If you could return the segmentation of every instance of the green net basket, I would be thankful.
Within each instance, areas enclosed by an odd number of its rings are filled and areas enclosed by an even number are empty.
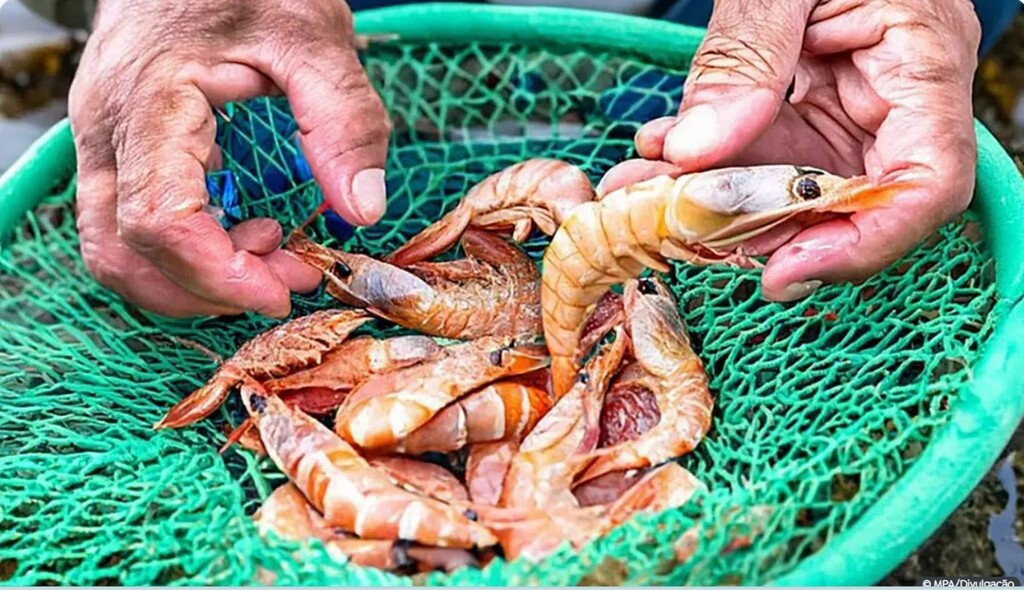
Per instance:
[[[228,425],[239,423],[237,399],[212,418],[185,430],[154,432],[150,427],[175,401],[205,381],[216,365],[183,338],[226,356],[274,322],[253,315],[172,322],[135,309],[94,282],[81,263],[74,220],[75,162],[70,128],[57,125],[0,182],[0,472],[0,581],[10,584],[148,584],[434,585],[873,584],[919,546],[963,500],[997,457],[1022,415],[1024,253],[1017,237],[1024,224],[1024,184],[1009,157],[979,124],[978,188],[971,210],[882,274],[861,285],[825,286],[804,302],[782,305],[761,300],[757,272],[676,265],[668,276],[706,365],[717,401],[712,430],[697,451],[678,460],[709,485],[709,492],[689,507],[632,520],[581,550],[563,549],[540,564],[497,560],[485,568],[412,580],[333,561],[318,543],[299,545],[258,536],[250,516],[283,478],[273,464],[241,450],[218,455]],[[316,240],[378,254],[395,247],[452,207],[468,187],[494,172],[529,157],[555,157],[581,166],[596,182],[611,165],[633,156],[632,137],[643,121],[674,112],[701,31],[649,20],[580,11],[421,4],[358,14],[357,27],[362,33],[398,33],[399,41],[373,46],[362,58],[395,123],[388,160],[389,209],[381,224],[339,237],[322,218],[311,231]],[[237,216],[272,215],[290,229],[320,204],[320,191],[302,168],[287,102],[266,98],[229,106],[219,121],[218,138],[235,191]],[[744,532],[758,507],[772,509],[750,549],[722,554],[727,542]],[[674,561],[671,542],[693,525],[704,539],[685,563]],[[332,304],[319,293],[294,299],[294,316]],[[547,239],[533,238],[528,250],[539,258]],[[396,331],[378,323],[370,331]]]

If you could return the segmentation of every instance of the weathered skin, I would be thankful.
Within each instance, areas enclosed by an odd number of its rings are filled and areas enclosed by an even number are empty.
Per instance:
[[[535,337],[542,333],[540,314],[540,274],[536,264],[521,250],[498,235],[471,229],[462,234],[461,243],[467,257],[449,262],[411,264],[403,268],[361,254],[349,253],[315,244],[300,233],[295,234],[285,246],[287,252],[321,271],[328,281],[327,293],[344,303],[362,308],[377,316],[425,335],[466,340],[487,336]]]
[[[547,235],[552,235],[576,206],[594,199],[594,191],[589,179],[582,170],[565,162],[547,159],[532,159],[509,167],[488,177],[471,189],[457,207],[392,253],[384,260],[401,267],[429,259],[449,249],[469,227],[498,231],[511,229],[513,241],[522,242],[529,236],[534,224]]]
[[[613,285],[641,275],[647,269],[668,273],[670,260],[699,264],[726,264],[752,266],[752,260],[742,255],[723,252],[803,214],[858,212],[888,202],[903,185],[874,186],[864,177],[846,179],[816,170],[791,166],[761,166],[744,168],[727,168],[683,175],[676,179],[664,175],[614,191],[600,200],[577,206],[553,237],[543,259],[542,304],[545,338],[552,355],[552,373],[555,396],[563,395],[572,385],[577,368],[582,326],[591,309]]]

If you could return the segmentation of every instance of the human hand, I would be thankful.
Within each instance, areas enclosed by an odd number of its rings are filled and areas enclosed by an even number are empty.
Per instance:
[[[353,48],[352,14],[339,0],[308,0],[303,2],[203,0],[182,3],[153,0],[106,0],[100,3],[93,34],[87,45],[68,101],[78,160],[78,226],[84,263],[97,280],[135,305],[169,316],[237,314],[249,310],[280,318],[290,313],[290,291],[309,292],[319,284],[320,274],[279,250],[283,230],[274,219],[256,219],[237,225],[229,234],[203,209],[208,202],[204,173],[219,166],[220,154],[214,142],[215,127],[212,106],[282,91],[288,98],[299,127],[299,140],[329,205],[350,223],[364,225],[377,222],[385,208],[384,166],[390,125],[380,99],[370,84]]]
[[[891,264],[968,207],[975,183],[976,143],[973,125],[971,91],[980,40],[980,25],[968,0],[894,0],[883,3],[869,0],[718,0],[705,38],[686,81],[679,116],[653,120],[640,129],[634,142],[641,159],[628,161],[610,170],[599,187],[602,193],[661,174],[675,175],[720,166],[783,163],[814,166],[841,175],[865,174],[879,182],[914,181],[918,187],[900,194],[892,205],[805,227],[792,222],[743,246],[752,255],[771,255],[762,274],[762,293],[768,300],[789,301],[805,297],[825,282],[862,281]]]

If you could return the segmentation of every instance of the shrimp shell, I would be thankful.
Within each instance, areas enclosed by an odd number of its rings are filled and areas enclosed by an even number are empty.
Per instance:
[[[594,190],[590,180],[582,170],[565,162],[549,159],[533,159],[513,165],[486,178],[469,191],[458,206],[385,258],[387,262],[402,267],[431,258],[449,249],[463,232],[471,226],[487,230],[513,229],[513,241],[522,242],[527,238],[535,223],[546,235],[552,235],[576,206],[594,199]]]
[[[466,548],[491,546],[498,541],[492,533],[457,510],[437,500],[408,491],[398,486],[386,475],[372,466],[347,443],[322,424],[299,411],[289,408],[277,397],[268,395],[258,383],[248,379],[242,386],[243,401],[256,424],[269,456],[296,486],[330,526],[353,532],[363,539],[391,540],[406,539],[433,546]]]

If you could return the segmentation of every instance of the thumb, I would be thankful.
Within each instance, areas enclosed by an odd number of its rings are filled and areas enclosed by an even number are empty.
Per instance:
[[[347,221],[357,225],[371,225],[379,220],[386,208],[385,165],[390,128],[390,122],[380,97],[370,82],[351,43],[350,23],[342,16],[338,27],[314,22],[303,23],[307,30],[262,45],[258,67],[286,94],[299,127],[298,136],[314,176],[322,189],[327,204]]]
[[[662,143],[662,158],[689,171],[712,167],[736,156],[762,134],[774,121],[794,76],[809,15],[815,0],[782,0],[770,3],[763,0],[717,0],[705,38],[694,58],[684,89],[678,120],[673,127],[650,124],[638,132],[637,142],[650,146]]]

